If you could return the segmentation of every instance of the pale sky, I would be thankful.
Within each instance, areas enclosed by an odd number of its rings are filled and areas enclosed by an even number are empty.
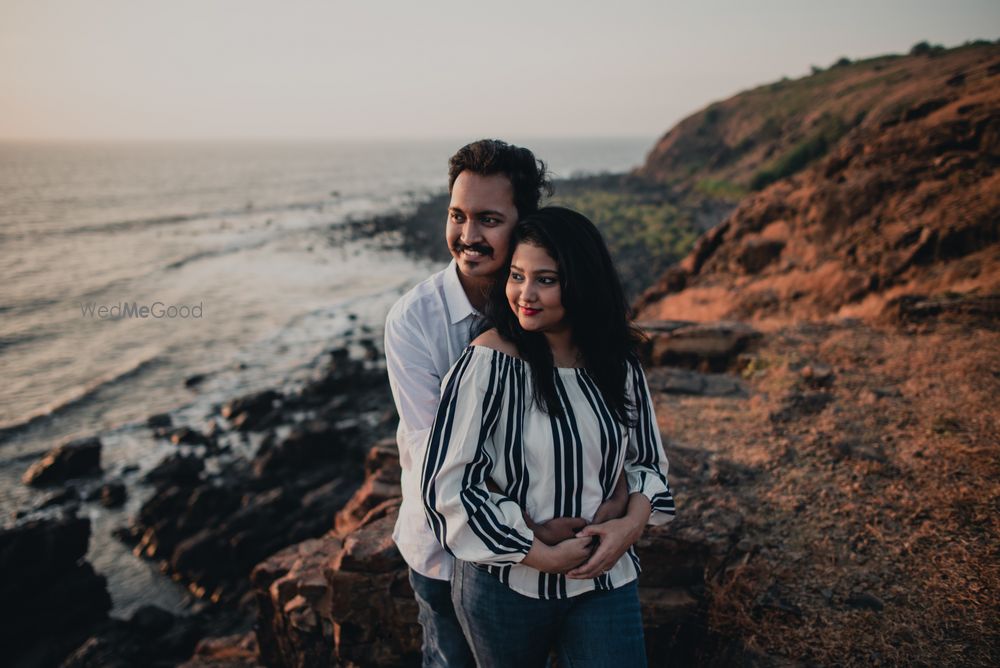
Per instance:
[[[658,136],[690,112],[755,85],[808,73],[811,64],[827,66],[843,55],[854,59],[907,50],[921,39],[951,47],[971,39],[1000,37],[1000,0],[843,0],[644,1],[638,0],[504,2],[295,0],[0,0],[0,139],[290,139],[508,137]]]

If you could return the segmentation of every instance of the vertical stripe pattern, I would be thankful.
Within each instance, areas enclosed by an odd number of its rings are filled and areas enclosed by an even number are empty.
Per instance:
[[[519,593],[536,598],[566,598],[594,590],[609,590],[635,580],[639,571],[638,559],[631,548],[608,573],[590,580],[574,580],[558,574],[545,574],[519,563],[531,548],[533,537],[524,515],[539,524],[555,517],[581,517],[589,521],[624,473],[631,489],[648,495],[656,513],[673,513],[673,498],[666,483],[666,462],[645,379],[637,363],[630,368],[627,392],[636,405],[638,424],[632,430],[616,422],[593,379],[584,369],[554,368],[555,388],[564,413],[560,416],[547,415],[534,404],[530,370],[524,361],[482,346],[469,346],[443,380],[441,399],[425,451],[421,479],[421,492],[428,521],[439,542],[456,558],[473,563]]]

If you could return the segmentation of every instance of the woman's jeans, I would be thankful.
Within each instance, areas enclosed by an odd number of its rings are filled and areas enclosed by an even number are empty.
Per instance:
[[[452,597],[457,615],[480,668],[532,668],[545,666],[551,647],[556,649],[560,668],[644,668],[646,664],[643,631],[637,584],[633,582],[611,591],[594,591],[566,599],[547,600],[530,598],[515,592],[490,574],[466,562],[457,561],[452,582]]]

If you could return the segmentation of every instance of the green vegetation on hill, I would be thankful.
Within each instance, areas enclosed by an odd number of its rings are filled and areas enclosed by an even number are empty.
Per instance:
[[[552,204],[569,207],[584,214],[598,226],[606,240],[630,298],[635,298],[671,265],[682,258],[689,252],[700,233],[685,206],[665,201],[661,192],[640,188],[618,177],[563,181],[557,184]]]
[[[796,143],[766,166],[754,174],[750,183],[750,189],[759,190],[776,181],[796,173],[815,160],[824,156],[836,142],[863,119],[864,115],[862,110],[852,123],[845,122],[840,116],[825,113],[813,130],[805,137]]]

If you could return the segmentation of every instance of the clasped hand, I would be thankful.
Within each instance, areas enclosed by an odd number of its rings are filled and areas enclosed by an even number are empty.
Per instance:
[[[542,523],[535,523],[525,512],[524,519],[533,532],[537,541],[523,563],[548,573],[563,573],[574,579],[590,579],[599,576],[609,570],[641,535],[644,522],[639,523],[628,514],[629,498],[624,480],[621,479],[613,494],[600,506],[591,523],[580,517],[558,517]]]

